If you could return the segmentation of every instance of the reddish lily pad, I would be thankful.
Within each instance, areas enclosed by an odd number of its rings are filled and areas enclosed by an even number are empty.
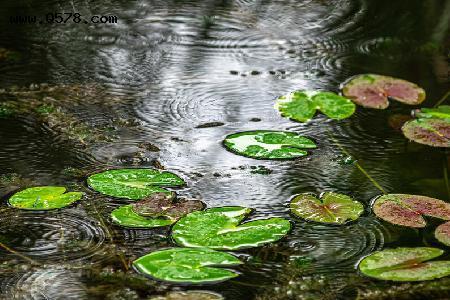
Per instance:
[[[444,251],[440,249],[427,247],[418,247],[416,248],[400,248],[383,250],[370,255],[363,259],[358,266],[360,271],[367,276],[379,279],[404,282],[405,281],[418,281],[431,280],[444,277],[450,275],[450,261],[428,261],[442,255]]]
[[[180,218],[185,215],[194,211],[202,210],[204,206],[203,202],[196,200],[182,200],[174,201],[174,195],[168,195],[165,193],[156,193],[145,199],[131,205],[134,212],[140,216],[157,218],[159,217],[163,217],[176,220]]]
[[[377,217],[393,224],[416,228],[422,228],[426,226],[426,222],[423,216],[428,216],[450,221],[450,204],[438,199],[436,199],[424,196],[401,194],[389,194],[379,197],[374,203],[373,210]]]
[[[450,222],[446,222],[437,227],[435,231],[435,235],[436,239],[446,246],[450,246]]]
[[[358,219],[365,209],[362,204],[345,195],[336,193],[327,192],[322,194],[319,198],[312,194],[302,194],[295,197],[291,203],[291,211],[296,215],[304,219],[317,222],[331,224],[341,224]]]
[[[403,134],[409,139],[415,142],[435,147],[450,147],[450,119],[431,119],[421,118],[405,123],[402,128]]]
[[[388,125],[393,129],[396,131],[401,132],[401,129],[404,124],[408,121],[409,121],[414,118],[410,115],[400,114],[395,114],[388,117]]]
[[[342,91],[344,96],[350,99],[355,103],[362,106],[370,108],[383,109],[387,108],[389,104],[388,98],[410,105],[416,105],[422,103],[425,99],[426,95],[424,90],[415,84],[404,80],[387,76],[372,74],[362,74],[354,77],[344,84]]]

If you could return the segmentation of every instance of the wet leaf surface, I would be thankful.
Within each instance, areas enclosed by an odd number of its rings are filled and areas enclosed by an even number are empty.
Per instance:
[[[368,256],[361,261],[359,265],[359,269],[364,275],[375,278],[384,280],[401,281],[419,281],[436,279],[450,275],[450,261],[428,261],[442,255],[445,251],[435,248],[420,247],[416,248],[403,248],[389,249],[377,252]]]
[[[125,205],[113,210],[111,214],[111,218],[114,223],[123,227],[132,228],[150,228],[166,226],[173,224],[176,220],[175,219],[159,218],[148,218],[140,215],[134,212],[131,205]]]
[[[426,222],[423,216],[428,216],[450,221],[450,204],[438,199],[436,199],[424,196],[401,194],[388,194],[377,198],[373,205],[373,210],[377,217],[393,224],[417,228],[422,228],[426,226]]]
[[[383,109],[387,108],[389,104],[388,98],[410,105],[416,105],[422,103],[425,99],[426,95],[424,90],[415,84],[404,80],[387,76],[372,74],[362,74],[354,77],[344,84],[342,91],[344,96],[350,98],[355,103],[362,106],[370,108]]]
[[[172,282],[198,284],[198,283],[215,282],[223,281],[231,278],[238,277],[237,273],[220,267],[234,266],[242,263],[239,259],[230,254],[209,249],[172,248],[164,250],[153,252],[142,257],[134,261],[133,266],[140,272],[144,274],[160,280]]]
[[[292,212],[296,215],[306,220],[331,224],[343,224],[349,221],[353,221],[359,218],[359,216],[363,213],[364,209],[363,205],[359,202],[354,200],[350,197],[342,194],[328,192],[324,193],[318,199],[315,195],[309,194],[302,194],[295,197],[291,202],[290,207]]]
[[[16,208],[28,210],[49,210],[62,208],[72,204],[82,198],[83,194],[82,192],[66,192],[66,187],[44,186],[40,187],[34,187],[23,190],[13,195],[9,200],[10,205]]]
[[[305,156],[309,153],[305,149],[312,149],[317,147],[313,141],[296,133],[291,132],[258,130],[260,131],[250,131],[232,134],[227,136],[224,141],[224,144],[227,149],[237,154],[258,159],[290,159]]]
[[[149,298],[149,300],[223,300],[224,298],[219,294],[207,291],[200,291],[192,290],[190,291],[183,291],[185,292],[177,291],[171,292],[166,295],[162,296],[157,296]]]
[[[235,250],[244,248],[257,247],[264,244],[276,241],[282,238],[290,231],[291,225],[288,220],[281,218],[277,218],[261,219],[240,224],[250,214],[251,209],[243,207],[232,206],[228,207],[217,207],[191,213],[180,219],[172,228],[172,237],[177,244],[187,247],[205,247],[213,249]]]
[[[430,146],[437,147],[450,147],[450,119],[431,119],[421,118],[405,123],[402,128],[403,133],[408,139],[418,143],[423,144]]]
[[[155,193],[147,198],[132,204],[132,208],[135,213],[142,216],[147,217],[164,217],[176,220],[185,215],[189,213],[203,209],[204,205],[201,201],[197,200],[175,200],[173,195],[168,195],[164,193]]]
[[[355,111],[355,104],[350,100],[331,92],[309,91],[295,91],[287,95],[282,96],[278,98],[275,106],[281,113],[283,117],[287,117],[293,120],[301,122],[306,122],[314,117],[317,109],[330,118],[339,120],[350,117]]]
[[[420,110],[416,110],[414,115],[418,118],[429,118],[446,119],[450,119],[450,106],[448,105],[442,105],[435,108],[421,108]]]
[[[181,178],[174,174],[169,172],[152,169],[116,169],[112,170],[109,170],[89,176],[87,181],[89,186],[93,189],[103,194],[110,196],[135,200],[144,198],[154,193],[171,193],[160,187],[174,187],[183,185],[185,183]]]
[[[447,246],[450,246],[450,222],[446,222],[438,226],[435,231],[435,238],[443,244]]]

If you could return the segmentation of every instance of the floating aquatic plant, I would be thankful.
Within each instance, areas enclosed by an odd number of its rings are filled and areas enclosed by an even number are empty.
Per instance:
[[[150,228],[166,226],[173,224],[176,221],[172,219],[160,218],[148,218],[140,215],[134,212],[131,205],[126,205],[118,208],[112,211],[111,216],[112,221],[118,225],[129,228]]]
[[[196,290],[190,290],[188,291],[174,291],[167,294],[163,296],[155,296],[148,299],[149,300],[223,300],[224,298],[219,294],[212,292],[208,291]]]
[[[331,92],[309,91],[294,91],[287,95],[282,96],[278,98],[275,106],[281,113],[283,117],[287,117],[296,121],[305,122],[313,118],[316,113],[316,110],[320,110],[324,114],[330,118],[339,120],[350,117],[355,111],[355,104],[350,100]]]
[[[160,280],[181,283],[189,283],[193,284],[223,281],[238,276],[236,272],[219,267],[235,266],[243,263],[237,258],[230,254],[216,251],[209,249],[172,248],[164,250],[153,252],[137,259],[133,262],[133,266],[140,272]]]
[[[296,133],[291,132],[258,130],[259,131],[250,131],[232,134],[227,136],[224,141],[224,144],[227,149],[237,154],[258,159],[290,159],[305,156],[309,153],[305,149],[310,149],[318,147],[313,141]]]
[[[180,219],[172,228],[172,237],[177,244],[187,247],[205,247],[215,249],[233,250],[258,246],[281,239],[289,232],[291,225],[288,220],[281,218],[277,218],[261,219],[240,224],[250,213],[251,209],[243,207],[233,206],[227,207],[217,207],[191,213]]]
[[[442,224],[437,227],[434,234],[436,239],[446,246],[450,246],[450,222],[447,222]]]
[[[450,106],[445,105],[435,108],[423,108],[415,112],[417,119],[407,122],[403,125],[402,130],[405,137],[418,143],[436,147],[450,147]]]
[[[147,198],[132,204],[123,206],[116,209],[111,213],[111,217],[114,223],[124,227],[137,228],[150,228],[170,225],[177,221],[181,217],[191,212],[203,209],[204,205],[201,201],[195,200],[174,200],[174,194],[156,193]]]
[[[87,183],[93,189],[103,194],[110,196],[137,200],[144,198],[154,193],[170,193],[170,192],[160,187],[174,187],[183,185],[185,183],[181,178],[174,174],[169,172],[152,169],[115,169],[113,170],[109,170],[89,176]]]
[[[428,261],[440,256],[445,252],[441,249],[425,247],[419,247],[417,248],[403,248],[389,249],[377,252],[368,256],[361,261],[359,265],[359,269],[364,275],[378,279],[396,281],[419,281],[436,279],[450,275],[450,261]]]
[[[364,209],[363,205],[359,202],[352,199],[351,197],[341,194],[329,192],[325,192],[318,197],[312,194],[301,194],[296,196],[291,202],[290,207],[292,212],[296,215],[306,220],[331,224],[343,224],[349,221],[353,221],[359,218],[359,216],[363,213]]]
[[[424,196],[401,194],[388,194],[377,198],[373,205],[373,210],[377,217],[393,224],[417,228],[422,228],[426,226],[426,222],[423,216],[428,216],[450,221],[450,204],[440,200]]]
[[[352,78],[343,85],[342,91],[344,96],[351,99],[357,104],[369,108],[384,109],[389,106],[388,98],[410,105],[416,105],[422,103],[425,99],[426,95],[424,90],[415,84],[401,79],[386,76],[371,74],[362,74]]]
[[[28,210],[49,210],[63,208],[81,199],[83,192],[66,192],[66,187],[46,186],[34,187],[23,190],[14,194],[9,200],[10,205],[16,208]]]

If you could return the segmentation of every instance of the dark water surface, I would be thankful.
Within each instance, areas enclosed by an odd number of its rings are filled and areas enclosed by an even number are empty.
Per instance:
[[[178,191],[181,195],[202,199],[208,206],[239,205],[256,208],[254,217],[280,216],[291,219],[295,225],[290,235],[274,245],[235,253],[246,262],[239,270],[241,276],[228,282],[193,288],[219,292],[228,299],[253,299],[276,287],[275,279],[286,273],[286,264],[300,256],[310,259],[310,273],[336,278],[336,295],[329,298],[355,298],[357,288],[338,278],[357,274],[355,265],[361,257],[381,248],[399,245],[440,245],[425,233],[398,230],[378,221],[370,212],[369,201],[381,193],[340,150],[336,142],[345,147],[387,192],[421,194],[449,200],[444,183],[445,153],[439,150],[408,143],[402,135],[388,125],[388,118],[395,113],[410,114],[411,107],[394,103],[385,111],[358,108],[354,116],[342,121],[331,121],[321,115],[304,125],[280,117],[273,107],[275,97],[296,89],[324,89],[337,92],[340,83],[352,75],[370,72],[400,77],[417,83],[427,90],[426,106],[433,106],[449,87],[448,62],[450,1],[438,0],[387,1],[351,0],[228,0],[179,1],[3,0],[0,4],[0,47],[20,53],[20,60],[0,62],[0,88],[46,83],[52,86],[66,85],[69,93],[56,102],[78,123],[96,129],[116,126],[122,120],[133,120],[133,126],[117,126],[111,140],[79,142],[63,124],[42,122],[31,116],[0,119],[0,155],[1,197],[21,187],[37,185],[62,185],[84,190],[88,197],[76,206],[56,212],[37,213],[12,210],[3,202],[0,211],[0,242],[11,250],[0,249],[0,292],[5,299],[142,299],[172,290],[190,289],[194,287],[170,285],[142,278],[127,268],[132,260],[151,251],[172,246],[167,229],[147,230],[123,230],[111,224],[107,214],[123,202],[98,195],[84,187],[83,173],[113,166],[163,167],[182,176],[188,186]],[[228,153],[220,143],[228,133],[254,129],[292,130],[314,139],[319,146],[309,157],[291,161],[259,161]],[[364,203],[368,211],[356,223],[341,227],[312,224],[293,218],[286,209],[289,199],[296,193],[333,191],[350,195]],[[119,24],[8,25],[9,16],[34,15],[44,17],[49,12],[77,12],[83,15],[116,15]],[[19,101],[32,102],[34,94],[24,91],[15,96]],[[251,173],[258,165],[272,170],[269,175]],[[195,128],[209,122],[222,122],[224,126]],[[145,142],[157,146],[160,152],[149,149]],[[0,93],[0,101],[12,100]],[[95,89],[86,97],[81,91]]]

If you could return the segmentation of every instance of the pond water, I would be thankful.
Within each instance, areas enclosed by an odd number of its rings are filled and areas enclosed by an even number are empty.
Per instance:
[[[395,114],[410,114],[411,106],[393,103],[385,110],[359,108],[351,118],[336,122],[320,114],[308,123],[297,123],[281,117],[274,107],[274,99],[296,89],[320,89],[338,92],[340,84],[351,76],[362,73],[377,73],[406,79],[422,86],[427,92],[426,107],[432,107],[449,88],[448,62],[450,1],[286,0],[214,0],[192,1],[171,0],[95,1],[17,0],[0,2],[0,16],[3,21],[17,15],[34,15],[42,17],[51,12],[77,12],[84,16],[117,15],[118,24],[10,24],[6,21],[0,24],[0,47],[18,53],[19,59],[0,61],[0,94],[0,102],[17,101],[27,108],[52,103],[53,108],[42,117],[32,113],[0,119],[0,195],[4,200],[0,209],[0,291],[4,299],[143,299],[175,290],[205,290],[219,293],[228,299],[255,299],[271,295],[280,299],[355,299],[361,290],[373,285],[374,292],[360,293],[360,299],[393,299],[402,294],[400,285],[380,283],[363,278],[356,270],[358,260],[376,250],[400,245],[444,247],[431,238],[431,232],[399,229],[377,220],[370,210],[370,201],[382,192],[356,167],[355,160],[388,192],[426,195],[450,201],[443,178],[449,166],[445,151],[408,142],[401,133],[389,126],[389,118]],[[111,210],[127,202],[96,194],[87,187],[84,180],[86,174],[110,167],[162,167],[181,176],[188,184],[177,191],[179,195],[203,200],[209,207],[237,205],[255,208],[252,218],[279,216],[292,220],[294,228],[286,238],[274,244],[254,249],[232,252],[246,262],[237,269],[241,276],[223,283],[197,286],[167,284],[140,276],[129,267],[132,260],[152,251],[173,246],[168,229],[126,230],[113,225],[108,217]],[[256,160],[239,156],[225,150],[221,142],[228,133],[258,129],[289,130],[311,138],[319,145],[308,157],[285,161]],[[297,193],[332,191],[350,195],[365,205],[365,214],[357,221],[345,226],[328,226],[305,222],[289,214],[288,202]],[[76,205],[59,211],[38,213],[12,209],[5,203],[8,196],[17,189],[37,185],[60,185],[86,192],[88,197]],[[380,285],[399,294],[379,294]],[[447,288],[442,299],[450,298],[450,283],[445,281]]]

